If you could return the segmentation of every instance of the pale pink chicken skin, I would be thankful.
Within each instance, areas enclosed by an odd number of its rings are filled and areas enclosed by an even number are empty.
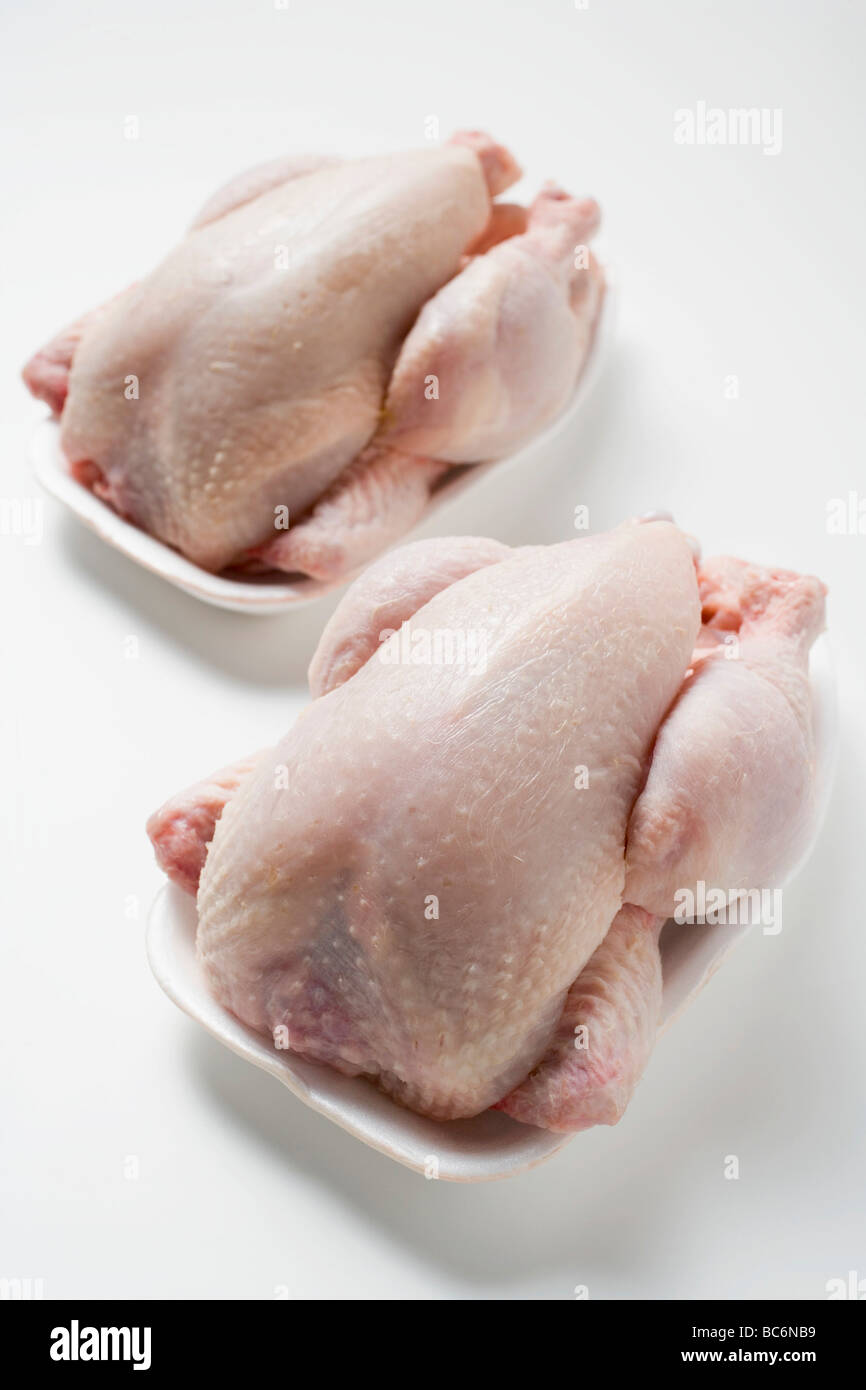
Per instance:
[[[699,648],[675,703],[659,733],[647,782],[631,816],[627,854],[626,898],[666,917],[674,914],[683,889],[697,895],[698,883],[730,893],[780,886],[806,848],[814,822],[815,752],[808,668],[809,650],[824,624],[825,588],[819,580],[722,557],[704,562],[699,573],[704,622]]]
[[[34,356],[23,372],[29,388],[61,415],[62,446],[73,473],[117,511],[210,571],[257,564],[333,582],[359,570],[421,518],[436,484],[450,465],[500,457],[522,443],[562,410],[574,390],[590,345],[601,297],[602,277],[595,260],[575,265],[577,245],[595,233],[598,206],[547,187],[529,210],[491,201],[521,174],[510,153],[481,132],[461,132],[440,147],[353,162],[319,157],[278,159],[240,175],[210,198],[183,241],[151,275],[81,321]],[[444,373],[439,400],[429,396],[429,376]]]
[[[734,873],[742,862],[742,835],[704,836],[716,681],[730,703],[718,725],[717,774],[730,764],[738,722],[749,749],[754,679],[790,695],[791,705],[766,707],[790,741],[789,708],[802,731],[802,663],[821,622],[823,587],[815,581],[728,561],[710,562],[697,578],[689,539],[664,520],[558,546],[511,551],[495,542],[466,537],[417,543],[380,559],[352,586],[326,628],[309,672],[314,700],[279,747],[262,756],[220,814],[212,782],[173,798],[149,823],[159,862],[187,890],[202,857],[188,845],[191,821],[212,841],[199,888],[198,950],[217,998],[258,1032],[288,1025],[291,1047],[306,1057],[369,1076],[409,1107],[442,1118],[472,1115],[492,1104],[523,1121],[566,1133],[620,1118],[656,1040],[661,994],[659,934],[670,905],[656,913],[633,877],[652,861],[657,809],[668,786],[682,825],[686,799],[665,755],[670,733],[682,730],[684,764],[694,736],[704,777],[691,786],[696,853],[683,841],[684,866],[706,853],[709,868]],[[761,854],[753,850],[754,888],[775,883],[813,810],[808,737],[789,747],[805,774],[792,782],[786,767],[763,764],[782,794]],[[407,623],[402,635],[418,630],[486,630],[490,638],[484,670],[391,664],[380,659],[380,637]],[[721,620],[750,641],[746,684],[732,687],[712,642]],[[712,806],[713,823],[754,821],[748,798],[765,790],[741,779],[731,807]],[[585,766],[589,785],[576,789],[573,774]],[[586,1028],[586,1046],[575,1047],[575,1030]],[[647,895],[657,902],[659,885],[650,878]],[[424,915],[433,894],[439,917]]]
[[[372,559],[423,517],[433,487],[451,465],[498,458],[527,442],[568,403],[586,358],[603,293],[603,279],[596,260],[575,267],[575,251],[593,236],[599,221],[599,208],[593,200],[577,201],[550,185],[525,213],[526,230],[492,246],[427,302],[406,339],[394,366],[376,439],[315,506],[308,521],[277,538],[255,553],[277,568],[329,579],[346,574]],[[426,384],[435,382],[435,396]]]
[[[568,994],[555,1031],[539,1064],[496,1107],[525,1123],[541,1125],[557,1132],[576,1132],[598,1124],[615,1124],[621,1117],[653,1051],[662,999],[662,968],[658,939],[665,921],[629,903],[619,910],[604,939],[578,976]]]
[[[215,827],[229,799],[256,765],[259,755],[252,755],[216,772],[209,778],[195,785],[194,795],[175,798],[172,803],[170,835],[165,833],[166,829],[163,811],[158,811],[147,821],[147,831],[156,845],[161,868],[170,878],[187,892],[196,895],[209,844],[213,837]]]

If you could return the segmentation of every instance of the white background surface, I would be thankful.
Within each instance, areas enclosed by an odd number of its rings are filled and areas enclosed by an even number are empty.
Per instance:
[[[160,995],[143,959],[144,912],[160,881],[142,830],[147,813],[177,786],[282,733],[304,698],[304,669],[333,599],[290,618],[254,620],[206,609],[131,566],[46,502],[42,543],[0,536],[3,605],[3,872],[0,1276],[43,1278],[48,1296],[271,1298],[279,1285],[293,1297],[569,1299],[579,1283],[595,1298],[746,1296],[823,1297],[827,1279],[866,1272],[864,1221],[863,845],[866,748],[863,606],[866,536],[826,534],[827,499],[866,489],[862,425],[866,234],[862,173],[864,10],[853,3],[610,0],[433,4],[220,0],[24,4],[3,0],[2,496],[34,496],[24,456],[40,409],[15,381],[22,360],[61,325],[150,267],[214,186],[238,168],[291,148],[366,152],[421,143],[431,113],[443,131],[481,124],[513,148],[528,172],[521,196],[549,176],[600,199],[622,299],[618,347],[583,417],[534,475],[492,478],[436,519],[436,531],[476,531],[518,543],[565,538],[576,502],[589,504],[594,530],[650,507],[668,507],[705,545],[814,572],[826,579],[841,695],[842,753],[835,795],[818,849],[787,895],[782,936],[751,938],[661,1045],[622,1125],[581,1135],[546,1167],[509,1183],[467,1189],[422,1180],[362,1147],[201,1034]],[[672,112],[698,103],[783,108],[783,152],[675,145]],[[141,118],[140,140],[122,138],[127,115]],[[728,1154],[740,1157],[739,1181],[722,1176]],[[126,1155],[138,1156],[140,1178],[124,1178]],[[724,398],[729,374],[739,377],[740,399]]]

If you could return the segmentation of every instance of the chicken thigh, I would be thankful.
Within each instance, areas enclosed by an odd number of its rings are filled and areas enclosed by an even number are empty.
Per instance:
[[[73,474],[124,516],[212,572],[235,566],[278,568],[334,582],[362,566],[421,518],[436,483],[450,466],[499,457],[532,436],[567,404],[587,354],[601,298],[602,274],[585,246],[598,224],[598,206],[548,185],[528,210],[491,201],[521,173],[508,151],[480,132],[462,132],[440,147],[355,161],[320,158],[276,160],[246,173],[213,195],[179,246],[150,275],[60,335],[29,362],[23,374],[32,391],[61,415],[61,444]]]
[[[756,873],[758,888],[783,870],[812,813],[812,752],[804,658],[821,622],[824,589],[815,580],[719,561],[697,573],[690,540],[668,521],[656,520],[553,546],[516,549],[472,537],[423,542],[382,558],[350,589],[324,632],[310,671],[313,700],[278,747],[171,800],[148,823],[160,865],[188,891],[199,877],[197,950],[215,996],[248,1026],[268,1036],[285,1029],[292,1051],[350,1074],[366,1074],[404,1105],[447,1120],[498,1106],[520,1121],[567,1132],[618,1119],[653,1049],[661,997],[660,936],[671,882],[706,863],[707,875]],[[749,754],[755,699],[775,691],[757,717],[770,726],[761,784],[720,775]],[[739,628],[746,678],[730,686],[719,642],[720,620]],[[672,826],[661,884],[649,876],[666,802]],[[778,794],[762,848],[754,798],[765,801],[771,776]],[[775,751],[784,743],[799,769],[793,776]],[[748,861],[735,828],[741,819],[751,838]],[[691,755],[701,775],[688,776]]]
[[[675,703],[659,732],[647,781],[630,819],[627,855],[626,898],[666,917],[675,914],[678,892],[699,896],[698,883],[731,895],[780,885],[801,856],[813,826],[814,749],[808,653],[824,622],[824,586],[816,579],[725,558],[707,561],[699,571],[704,620],[701,642]]]

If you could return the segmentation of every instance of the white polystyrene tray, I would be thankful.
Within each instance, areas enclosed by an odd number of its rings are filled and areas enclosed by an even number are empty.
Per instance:
[[[275,1049],[266,1039],[252,1032],[217,1003],[209,993],[195,953],[196,909],[193,898],[169,883],[160,890],[150,912],[147,931],[147,955],[156,980],[174,1003],[234,1052],[274,1076],[304,1102],[374,1148],[413,1169],[453,1181],[483,1181],[510,1176],[544,1161],[572,1137],[521,1124],[500,1112],[488,1111],[470,1120],[437,1122],[402,1108],[363,1078],[351,1078]],[[700,926],[670,922],[665,927],[661,939],[664,981],[661,1033],[667,1028],[697,994],[749,928],[745,926]],[[828,643],[824,635],[813,647],[810,668],[814,697],[818,811],[812,839],[816,838],[829,795],[836,753],[835,687]]]
[[[72,477],[60,446],[60,422],[53,418],[40,422],[31,441],[31,462],[39,483],[97,535],[138,564],[203,602],[229,610],[253,615],[274,613],[307,603],[346,582],[350,575],[328,584],[305,576],[292,581],[285,577],[228,578],[205,571],[177,551],[119,516],[112,508]],[[608,282],[590,351],[571,403],[556,420],[525,447],[506,458],[456,470],[431,497],[423,522],[444,503],[478,482],[491,469],[537,466],[552,438],[568,427],[580,410],[598,378],[614,333],[615,303],[614,289]],[[401,544],[411,539],[411,531],[399,540]]]

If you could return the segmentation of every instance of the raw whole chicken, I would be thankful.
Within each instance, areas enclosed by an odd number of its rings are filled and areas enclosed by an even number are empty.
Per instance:
[[[807,654],[824,621],[824,586],[817,580],[724,558],[698,566],[690,540],[668,520],[652,519],[554,546],[511,549],[495,541],[468,537],[416,542],[382,557],[350,588],[327,625],[310,667],[311,701],[280,744],[171,799],[148,823],[162,869],[198,899],[197,950],[213,993],[242,1022],[266,1037],[282,1029],[297,1055],[373,1080],[408,1108],[441,1119],[472,1116],[494,1105],[523,1122],[565,1132],[619,1119],[657,1037],[662,981],[659,935],[681,889],[703,882],[735,892],[779,886],[809,840],[814,818],[814,753]]]
[[[209,201],[179,246],[149,276],[73,326],[33,357],[23,372],[29,388],[61,416],[63,451],[73,474],[125,517],[207,569],[279,569],[333,582],[362,567],[422,517],[433,490],[451,467],[502,457],[530,439],[569,402],[588,352],[603,292],[602,274],[586,245],[598,227],[599,206],[547,184],[529,208],[491,201],[521,175],[510,153],[481,132],[462,132],[440,147],[380,158],[279,160],[244,173]]]

